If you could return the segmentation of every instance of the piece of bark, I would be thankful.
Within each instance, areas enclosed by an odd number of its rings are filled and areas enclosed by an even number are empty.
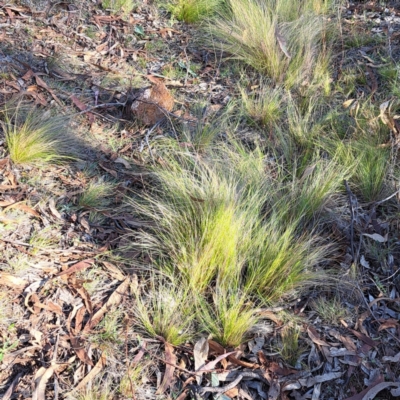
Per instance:
[[[162,82],[158,82],[151,87],[144,90],[140,93],[133,102],[131,108],[134,117],[146,125],[154,125],[166,116],[166,112],[170,112],[173,108],[174,103],[174,99],[170,92]]]

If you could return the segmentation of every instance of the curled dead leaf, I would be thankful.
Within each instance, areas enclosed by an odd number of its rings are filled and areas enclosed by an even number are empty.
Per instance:
[[[160,395],[164,393],[171,385],[173,381],[173,377],[175,369],[176,359],[173,346],[166,342],[165,343],[165,352],[166,368],[162,383],[161,384],[157,390],[156,394]]]
[[[45,396],[46,386],[49,379],[50,379],[54,372],[54,367],[52,364],[49,368],[41,367],[36,373],[34,379],[35,388],[32,394],[32,400],[45,400]]]

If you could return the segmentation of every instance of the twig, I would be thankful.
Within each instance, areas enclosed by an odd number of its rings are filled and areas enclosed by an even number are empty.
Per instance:
[[[256,312],[260,313],[265,312],[278,312],[292,307],[299,303],[301,301],[300,299],[296,299],[296,300],[289,303],[285,305],[267,308],[261,308],[256,310]]]
[[[15,245],[18,245],[28,247],[32,247],[32,245],[30,244],[18,241],[8,240],[10,239],[5,239],[0,237],[0,239],[1,241]]]
[[[134,400],[136,400],[136,398],[133,384],[131,375],[129,359],[128,350],[128,324],[125,324],[125,349],[126,365],[128,373],[128,376],[130,387],[132,398]]]
[[[221,371],[221,369],[214,369],[205,371],[195,372],[190,371],[175,364],[169,362],[164,359],[153,354],[149,351],[147,349],[143,349],[142,347],[142,350],[146,352],[152,357],[168,365],[170,365],[179,370],[193,376],[198,376],[199,374],[203,374],[204,372],[208,372],[206,373]]]
[[[352,258],[353,262],[356,262],[355,258],[354,245],[354,218],[355,220],[353,201],[353,195],[346,180],[344,180],[344,183],[348,197],[350,212],[351,216],[350,233],[350,241]]]
[[[244,375],[242,374],[240,374],[236,379],[229,384],[226,385],[221,387],[202,387],[199,391],[200,394],[203,394],[207,392],[216,393],[224,393],[231,389],[232,389],[237,386],[238,383],[243,379]]]
[[[145,136],[145,141],[149,149],[150,154],[154,163],[155,160],[151,149],[151,147],[149,143],[149,137],[152,132],[153,132],[156,127],[160,125],[161,121],[162,120],[160,120],[149,129]],[[142,149],[142,146],[141,147]]]
[[[244,378],[251,378],[260,380],[268,384],[268,382],[265,378],[258,374],[254,372],[241,372],[234,381],[231,382],[231,383],[221,387],[203,387],[199,389],[199,394],[203,394],[207,392],[218,393],[224,393],[229,390],[237,386],[238,383]]]
[[[377,205],[379,205],[389,200],[394,197],[398,194],[400,193],[400,189],[398,190],[394,193],[386,198],[375,203]]]

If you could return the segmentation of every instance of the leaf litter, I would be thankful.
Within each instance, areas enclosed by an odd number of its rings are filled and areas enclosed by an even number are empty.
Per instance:
[[[168,18],[153,15],[154,9],[143,4],[125,20],[117,15],[110,15],[92,2],[52,4],[45,9],[26,1],[19,5],[0,3],[1,44],[0,49],[1,86],[0,98],[3,103],[13,97],[59,112],[78,116],[73,127],[81,134],[89,132],[107,145],[107,133],[119,145],[91,147],[82,143],[84,164],[50,168],[47,172],[34,167],[15,167],[6,156],[4,141],[0,142],[0,251],[2,255],[0,274],[0,289],[13,301],[9,321],[0,326],[0,393],[5,398],[30,398],[39,400],[58,396],[57,385],[61,386],[61,397],[85,389],[101,375],[122,375],[130,370],[121,360],[133,367],[147,357],[152,360],[161,377],[157,386],[156,372],[129,398],[154,398],[158,395],[180,391],[179,400],[191,395],[217,398],[276,399],[327,398],[324,393],[333,392],[333,398],[371,400],[383,391],[399,397],[399,385],[396,366],[399,360],[399,290],[395,284],[387,297],[379,285],[369,292],[368,302],[357,305],[367,310],[365,317],[354,325],[342,320],[334,329],[310,313],[300,336],[306,350],[300,355],[299,366],[288,365],[279,355],[279,333],[284,323],[276,311],[261,310],[272,323],[271,332],[254,338],[233,351],[204,336],[192,345],[175,347],[161,340],[147,341],[128,327],[128,336],[121,344],[128,352],[115,355],[101,342],[92,341],[92,336],[105,330],[103,323],[112,310],[123,308],[128,325],[133,321],[130,311],[134,293],[138,291],[138,278],[123,263],[107,258],[108,250],[123,246],[128,220],[108,211],[97,213],[75,207],[78,197],[92,177],[112,178],[119,182],[111,205],[117,206],[128,187],[143,183],[140,171],[128,171],[132,167],[127,161],[143,138],[144,128],[133,123],[127,124],[125,136],[119,136],[109,128],[115,123],[130,117],[123,113],[123,106],[130,101],[124,89],[132,78],[141,91],[149,85],[146,76],[157,76],[168,66],[171,53],[177,58],[176,66],[184,65],[187,76],[164,80],[165,86],[174,88],[175,103],[179,104],[200,94],[217,108],[226,105],[226,97],[235,94],[235,85],[229,78],[221,78],[217,66],[207,62],[202,71],[194,73],[182,51],[182,45],[189,53],[191,63],[201,63],[204,57],[200,50],[190,46],[193,28],[180,24],[170,28]],[[361,247],[366,239],[381,247],[392,243],[396,230],[394,220],[372,220],[368,205],[357,207],[358,217],[354,224],[354,237]],[[396,273],[391,263],[378,264],[369,253],[364,252],[362,265],[366,270],[373,268],[373,282],[377,283]],[[356,19],[361,8],[371,20],[388,13],[384,8],[356,2],[347,9]],[[390,99],[381,102],[379,118],[394,134],[398,134],[396,116],[391,114]],[[52,244],[45,235],[36,245],[32,233],[41,231],[51,225],[59,234]],[[372,85],[360,87],[360,91],[378,96],[380,82],[368,65]],[[287,308],[304,319],[308,311],[306,298]],[[276,40],[285,56],[291,59],[283,33],[276,30]],[[164,40],[165,54],[150,50],[157,40]],[[370,62],[365,56],[348,53],[347,61]],[[343,100],[343,107],[353,107],[359,100]],[[131,66],[140,59],[147,67]],[[30,45],[21,26],[30,34]],[[176,115],[187,115],[183,106]],[[173,109],[169,97],[166,111]],[[86,6],[90,12],[84,16],[82,12]],[[398,10],[392,6],[393,15],[398,15]],[[89,287],[100,281],[93,291]]]

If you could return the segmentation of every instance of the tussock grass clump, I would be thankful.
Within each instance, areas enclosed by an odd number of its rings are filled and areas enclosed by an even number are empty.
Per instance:
[[[161,336],[169,343],[173,345],[181,345],[192,337],[193,307],[193,302],[187,291],[180,289],[179,286],[165,279],[160,278],[156,281],[153,276],[150,283],[150,289],[147,295],[137,296],[134,312],[142,329],[148,334],[153,337]]]
[[[257,320],[253,305],[246,294],[228,289],[226,290],[218,290],[213,295],[213,300],[210,304],[203,298],[198,301],[198,314],[201,326],[204,331],[212,335],[213,339],[217,341],[224,346],[231,347],[236,347],[243,343],[246,337],[246,333],[256,324]]]
[[[318,74],[325,76],[327,72],[327,64],[324,58],[319,57],[327,28],[327,24],[323,17],[330,7],[330,2],[321,0],[308,0],[299,2],[290,0],[277,0],[266,2],[262,0],[227,0],[227,7],[220,11],[218,17],[211,21],[209,28],[211,32],[213,44],[216,38],[223,50],[271,78],[278,83],[284,83],[288,88],[298,85],[309,85],[313,79],[313,71],[318,69]]]
[[[187,298],[186,289],[191,295],[193,324],[225,346],[234,347],[241,344],[258,319],[254,310],[258,307],[291,297],[322,280],[329,285],[329,276],[315,267],[326,262],[334,245],[327,245],[317,233],[324,206],[333,194],[343,189],[343,180],[348,178],[354,165],[349,163],[342,166],[336,153],[322,157],[321,138],[325,124],[321,117],[325,105],[315,96],[295,98],[287,91],[274,87],[272,81],[260,78],[259,95],[242,94],[247,114],[253,113],[258,124],[272,127],[276,137],[268,137],[266,153],[255,142],[249,148],[232,135],[240,119],[228,112],[209,119],[203,109],[198,115],[197,123],[191,123],[176,130],[176,139],[164,138],[154,142],[149,166],[150,180],[143,189],[134,193],[128,201],[129,207],[140,228],[132,230],[130,245],[138,253],[137,266],[146,269],[155,268],[172,282],[180,282],[185,291],[180,297]],[[159,321],[183,320],[178,308],[170,306],[168,312],[163,310],[165,299],[177,292],[170,284],[152,283],[151,293],[163,292],[164,302],[157,298],[138,300],[137,318],[150,336],[161,335],[167,340],[177,341],[177,335],[168,333],[169,327],[161,326]],[[288,106],[286,120],[281,117],[279,106]],[[182,322],[172,322],[172,326],[178,325],[183,333]],[[178,303],[183,310],[188,306]]]
[[[147,361],[141,361],[133,366],[121,379],[119,389],[122,395],[128,397],[132,396],[132,388],[135,393],[143,384],[143,382],[149,379],[148,377],[151,373],[150,368],[151,362]]]
[[[342,138],[340,132],[328,138],[324,138],[323,145],[338,161],[342,165],[351,171],[350,181],[355,191],[359,193],[365,201],[376,201],[383,193],[388,170],[390,166],[390,150],[385,145],[389,139],[389,130],[380,122],[375,110],[368,103],[361,106],[358,110],[354,118],[354,125],[348,134]]]
[[[299,359],[302,353],[307,349],[301,346],[300,342],[301,334],[301,328],[296,325],[288,324],[290,325],[285,326],[281,332],[281,339],[282,343],[280,353],[283,359],[290,365],[294,366]]]
[[[57,164],[77,159],[76,141],[68,132],[68,119],[64,117],[52,117],[37,109],[27,110],[20,106],[13,107],[9,106],[0,115],[1,120],[0,125],[4,133],[7,147],[11,159],[14,163],[24,165],[28,164],[41,165],[53,163]]]
[[[225,110],[222,114],[209,116],[208,113],[208,105],[200,102],[191,110],[191,115],[195,118],[190,123],[184,122],[179,128],[180,136],[192,146],[193,146],[196,151],[201,152],[208,149],[210,146],[216,139],[227,127],[229,118],[231,120],[234,118],[236,102],[231,102],[227,105]]]
[[[311,307],[320,318],[326,323],[334,325],[340,325],[340,320],[345,319],[349,317],[349,310],[341,302],[339,298],[335,297],[331,299],[327,299],[326,297],[321,297],[311,302]]]
[[[174,16],[179,20],[184,21],[187,23],[195,23],[200,21],[208,17],[211,17],[222,4],[222,0],[177,0],[169,5],[169,9]]]
[[[115,184],[101,180],[96,181],[98,182],[90,182],[89,184],[78,200],[78,206],[88,208],[95,209],[99,210],[107,208],[112,202],[112,197],[115,192]]]
[[[215,141],[199,153],[185,141],[183,147],[172,140],[160,141],[153,152],[158,160],[152,167],[154,181],[149,191],[141,191],[129,200],[133,214],[149,228],[133,231],[132,247],[141,251],[146,260],[173,279],[177,279],[195,296],[197,307],[195,318],[202,328],[226,345],[235,346],[241,343],[246,333],[257,320],[253,312],[256,304],[273,302],[304,288],[317,279],[313,267],[323,261],[329,253],[329,248],[319,243],[312,234],[300,233],[306,218],[318,209],[337,186],[333,183],[322,189],[314,188],[309,192],[298,191],[298,196],[306,196],[303,200],[288,196],[290,184],[283,188],[281,180],[276,181],[269,172],[263,153],[257,147],[251,151],[232,139],[227,141]],[[138,300],[138,314],[142,324],[150,334],[167,335],[157,321],[173,321],[180,309],[169,306],[168,316],[156,298],[148,303]],[[307,201],[314,193],[319,196],[311,209],[295,205]],[[294,215],[289,212],[294,205],[300,215]],[[162,287],[152,291],[158,294]],[[304,186],[309,181],[303,179]],[[176,340],[174,334],[170,340]]]
[[[279,121],[283,113],[283,109],[284,95],[281,89],[271,87],[268,82],[261,78],[259,87],[255,93],[248,94],[243,88],[240,88],[242,103],[245,113],[251,121],[265,127],[269,127],[273,124]]]
[[[287,212],[287,218],[301,218],[304,220],[310,220],[318,217],[318,214],[329,199],[331,194],[339,192],[343,190],[343,181],[351,176],[356,163],[350,163],[346,165],[341,165],[339,159],[328,160],[314,159],[309,165],[298,168],[302,174],[298,176],[294,172],[291,183],[283,189],[282,200],[284,202],[290,199],[292,206]]]
[[[109,400],[115,397],[115,393],[110,389],[110,385],[107,381],[106,383],[103,382],[99,383],[97,382],[89,388],[84,389],[86,390],[76,391],[70,392],[67,396],[67,400]]]

